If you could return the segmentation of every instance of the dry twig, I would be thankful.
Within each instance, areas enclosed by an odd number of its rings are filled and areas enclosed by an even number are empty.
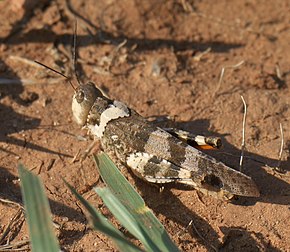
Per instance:
[[[188,227],[191,225],[195,231],[196,233],[200,238],[201,239],[202,239],[204,243],[211,247],[215,252],[218,252],[218,249],[207,241],[199,232],[194,224],[193,220],[192,219],[188,225]]]
[[[243,121],[242,132],[242,142],[241,149],[240,164],[239,163],[240,167],[240,171],[242,172],[243,161],[245,146],[245,128],[246,122],[247,110],[247,106],[245,101],[242,95],[241,98],[243,103],[244,109]]]
[[[190,13],[194,11],[194,10],[190,3],[189,4],[186,0],[182,0],[180,1],[183,8],[185,12],[186,12]]]
[[[0,78],[0,85],[24,85],[22,86],[29,85],[35,85],[52,84],[58,84],[64,79],[60,78],[52,78],[39,81],[40,80],[30,79],[16,79]]]
[[[275,65],[276,75],[279,80],[282,80],[282,76],[280,68],[280,66],[277,62]]]
[[[3,203],[14,205],[15,205],[20,208],[24,209],[24,207],[19,203],[12,201],[6,199],[0,198],[0,201]]]
[[[11,252],[12,251],[27,251],[30,249],[26,248],[21,248],[19,247],[28,246],[30,241],[28,240],[22,240],[24,241],[20,241],[12,244],[7,244],[0,246],[0,251],[2,252],[7,251]]]
[[[14,55],[10,55],[9,58],[10,59],[16,61],[20,61],[18,62],[24,63],[28,65],[30,65],[36,68],[41,68],[41,66],[34,61],[27,58],[22,57]]]
[[[193,60],[196,61],[200,61],[203,56],[207,54],[211,51],[211,47],[208,47],[206,50],[201,52],[193,57]]]
[[[244,64],[245,61],[243,59],[242,61],[234,65],[231,65],[222,67],[222,69],[220,75],[219,81],[216,89],[214,93],[213,94],[214,97],[220,89],[221,87],[222,82],[225,72],[226,69],[235,69],[239,67],[243,64]]]
[[[277,167],[276,165],[275,170],[280,171],[281,171],[281,167],[280,169],[282,157],[284,146],[284,137],[282,124],[280,122],[280,126],[281,142],[280,149],[279,153]]]
[[[23,218],[23,208],[19,208],[15,215],[14,215],[5,229],[2,234],[0,238],[0,245],[3,242],[9,233],[13,228],[13,227],[18,221],[19,220],[20,220],[22,216]],[[24,221],[23,219],[22,223]]]
[[[175,234],[174,237],[178,237],[177,236],[179,237],[183,235],[187,232],[188,232],[189,227],[192,225],[193,221],[194,220],[190,220],[190,221],[186,227]]]

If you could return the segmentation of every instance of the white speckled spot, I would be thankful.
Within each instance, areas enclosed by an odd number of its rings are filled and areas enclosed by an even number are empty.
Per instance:
[[[86,116],[87,116],[84,112],[82,108],[78,102],[77,101],[75,97],[75,93],[72,100],[72,110],[74,119],[76,122],[76,123],[80,125],[84,125],[84,124],[86,120]]]
[[[198,167],[197,156],[198,150],[190,146],[187,146],[185,150],[185,159],[183,163],[182,162],[181,167],[185,168],[186,170],[193,171],[198,171]]]
[[[128,166],[133,169],[137,170],[141,170],[143,171],[145,166],[148,162],[148,161],[154,156],[144,152],[136,152],[138,153],[133,153],[128,156],[126,161]]]
[[[116,101],[114,101],[113,105],[111,105],[105,110],[103,112],[100,117],[100,124],[98,125],[89,125],[88,127],[92,134],[100,138],[102,137],[105,130],[106,125],[112,120],[124,117],[128,117],[130,115],[127,107],[124,103]]]
[[[149,153],[153,153],[157,155],[159,154],[157,153],[161,153],[165,156],[163,157],[169,158],[171,157],[170,148],[169,142],[168,139],[171,135],[168,133],[160,129],[155,130],[157,131],[152,132],[144,148],[145,151]]]
[[[165,167],[169,167],[173,164],[168,161],[164,159],[163,158],[160,164]]]
[[[170,162],[164,159],[161,159],[163,160],[159,163],[159,167],[162,168],[156,173],[156,177],[164,177],[168,170],[178,170],[178,178],[181,179],[190,179],[191,177],[191,173],[190,171],[176,166]]]
[[[195,138],[196,143],[199,145],[207,145],[205,141],[205,137],[203,136],[197,135]]]
[[[174,179],[166,178],[161,178],[153,177],[155,178],[147,176],[145,178],[148,182],[153,183],[158,183],[156,184],[160,183],[164,184],[162,183],[168,183],[176,181]]]
[[[178,175],[180,179],[191,179],[191,172],[185,169],[180,169],[178,174],[180,175]]]
[[[122,110],[126,113],[129,114],[129,111],[127,106],[122,102],[115,100],[113,103],[114,106]]]
[[[117,141],[118,140],[118,136],[116,135],[112,135],[111,138],[113,141]]]

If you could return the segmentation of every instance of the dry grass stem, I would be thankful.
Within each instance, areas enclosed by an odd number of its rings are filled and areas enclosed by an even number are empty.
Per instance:
[[[54,84],[59,84],[59,83],[64,80],[61,78],[55,78],[42,80],[42,81],[30,79],[16,79],[0,78],[0,85],[31,85]]]
[[[215,252],[218,252],[218,249],[208,242],[199,232],[194,224],[193,220],[191,220],[187,227],[187,228],[191,225],[196,233],[204,243],[211,247]]]
[[[0,202],[7,204],[15,205],[20,208],[24,209],[24,207],[19,203],[12,201],[6,199],[0,198]]]
[[[280,126],[281,142],[280,149],[279,153],[277,166],[274,168],[279,171],[282,169],[280,169],[282,157],[284,146],[284,136],[282,124],[280,122]]]
[[[200,61],[204,55],[208,54],[211,50],[211,47],[208,48],[204,51],[201,52],[193,57],[193,60],[196,61]]]
[[[31,250],[27,247],[28,248],[21,248],[19,247],[28,246],[30,242],[29,240],[24,240],[22,241],[21,241],[11,244],[10,243],[0,246],[0,252],[5,251],[10,251],[8,252],[15,251],[29,251]]]
[[[34,61],[23,57],[12,55],[10,55],[9,58],[10,59],[14,61],[18,61],[22,63],[24,63],[33,67],[37,68],[41,68],[41,66]]]
[[[275,65],[276,75],[279,80],[282,80],[282,76],[279,64],[278,63]]]
[[[246,122],[247,110],[247,106],[243,96],[241,96],[242,102],[243,102],[244,110],[243,120],[242,131],[242,142],[241,149],[240,164],[239,163],[240,167],[239,168],[242,173],[242,170],[243,162],[245,147],[245,128]]]
[[[13,231],[13,226],[16,225],[18,220],[22,217],[23,217],[23,210],[24,212],[23,208],[19,208],[15,215],[11,218],[11,220],[3,232],[0,238],[0,244],[4,241],[6,237],[9,233],[12,229]]]
[[[192,219],[184,229],[179,231],[179,232],[174,235],[174,237],[180,236],[179,237],[183,235],[187,232],[188,232],[189,227],[192,225],[193,221]]]
[[[214,93],[213,94],[214,97],[220,89],[221,87],[222,82],[225,72],[226,69],[235,69],[239,67],[243,64],[244,64],[245,61],[243,60],[238,63],[234,65],[231,65],[222,67],[222,69],[220,75],[219,81],[216,89]]]
[[[182,0],[180,1],[183,8],[185,12],[186,12],[190,13],[194,11],[194,10],[190,3],[189,4],[186,0]]]
[[[239,67],[243,64],[244,64],[245,61],[243,59],[242,61],[234,65],[225,66],[222,68],[218,84],[220,86],[222,82],[224,74],[226,69],[235,69]]]

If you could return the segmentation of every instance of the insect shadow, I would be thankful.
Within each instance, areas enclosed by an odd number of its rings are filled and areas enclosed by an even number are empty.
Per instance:
[[[145,182],[135,178],[136,185],[142,193],[142,197],[145,199],[146,203],[156,214],[160,214],[184,227],[186,231],[175,234],[179,239],[180,244],[187,242],[184,233],[188,234],[196,239],[210,251],[244,251],[243,248],[246,243],[250,251],[256,251],[256,248],[263,246],[270,251],[278,251],[280,250],[271,245],[261,233],[247,230],[240,227],[220,227],[221,232],[224,234],[225,238],[220,242],[220,236],[211,226],[208,222],[197,214],[186,207],[179,198],[179,197],[173,194],[169,189],[174,188],[180,188],[184,191],[184,187],[179,185],[167,185],[165,189],[161,192],[155,186],[150,186]],[[191,220],[193,224],[189,226]],[[195,196],[192,200],[196,200]],[[254,239],[254,237],[258,237],[258,239]]]
[[[12,69],[7,66],[4,62],[0,60],[1,69],[5,69],[1,76],[5,76],[5,73],[9,72],[9,77],[13,76],[13,81],[15,81],[15,84],[6,84],[8,85],[1,84],[0,110],[1,121],[0,128],[0,143],[4,143],[23,147],[28,148],[47,153],[60,155],[67,156],[67,155],[29,142],[12,136],[11,135],[19,132],[38,128],[42,119],[30,117],[19,113],[9,106],[5,105],[1,101],[3,99],[7,96],[12,100],[10,101],[15,101],[19,106],[26,107],[30,106],[32,103],[38,99],[38,94],[33,92],[25,92],[24,88],[19,77],[14,73]],[[0,146],[0,150],[7,152],[9,151],[4,148]],[[11,154],[17,155],[18,154],[10,152]]]
[[[280,251],[273,246],[268,244],[267,239],[260,233],[249,231],[239,227],[220,227],[225,236],[223,243],[219,240],[219,236],[208,222],[184,205],[178,196],[174,195],[169,189],[174,188],[184,190],[194,190],[185,185],[177,184],[166,184],[164,189],[161,193],[157,186],[150,186],[145,182],[135,177],[130,169],[128,171],[135,179],[135,184],[140,191],[147,204],[155,213],[160,214],[173,221],[183,226],[192,237],[194,237],[209,250],[215,248],[220,251],[243,251],[242,248],[245,244],[250,244],[249,249],[253,248],[253,252],[258,247],[262,246],[273,251]],[[244,155],[255,158],[259,158],[261,162],[257,162],[249,158],[245,163],[246,173],[254,179],[261,191],[261,197],[257,199],[245,197],[238,197],[231,203],[239,205],[253,205],[258,201],[266,202],[285,205],[289,203],[289,199],[279,193],[287,189],[289,185],[285,182],[277,178],[266,173],[262,167],[262,162],[269,164],[278,161],[271,159],[248,152]],[[218,160],[222,161],[231,167],[239,167],[240,151],[239,149],[225,141],[225,136],[217,133],[208,131],[209,125],[209,120],[199,120],[188,122],[175,122],[168,120],[165,122],[157,119],[159,127],[174,127],[206,136],[217,136],[222,138],[224,146],[222,152],[235,153],[236,157],[218,153],[222,151],[207,151],[207,154],[214,156]],[[190,221],[193,221],[194,225],[200,234],[199,235],[193,227],[187,228]],[[187,242],[181,236],[180,242]],[[206,239],[202,239],[203,234],[206,234]],[[283,165],[287,164],[286,160]]]
[[[219,250],[220,252],[233,251],[264,251],[262,250],[276,252],[280,251],[279,249],[274,247],[273,245],[266,241],[264,237],[261,233],[257,232],[249,232],[245,229],[240,227],[220,227],[220,229],[224,234],[223,243]]]
[[[52,154],[63,155],[67,156],[67,155],[29,142],[15,137],[12,135],[20,132],[33,129],[37,129],[40,125],[42,119],[27,116],[17,112],[11,106],[7,106],[3,101],[4,99],[9,98],[10,102],[15,103],[19,106],[24,107],[28,107],[34,103],[38,98],[38,94],[34,93],[26,93],[20,79],[14,71],[7,66],[4,62],[0,60],[1,70],[1,77],[13,78],[14,84],[1,84],[0,101],[0,115],[1,119],[0,128],[0,153],[3,154],[0,167],[0,198],[17,203],[22,203],[20,187],[14,182],[19,180],[18,177],[9,172],[9,170],[15,170],[17,164],[17,160],[9,165],[9,167],[3,164],[5,153],[18,157],[20,154],[10,150],[10,148],[6,148],[6,146],[14,145]],[[80,223],[84,223],[85,219],[84,215],[70,207],[67,206],[59,202],[49,199],[50,206],[53,214],[65,217],[72,221],[76,221]],[[74,230],[68,237],[74,236],[76,239],[83,236],[83,232]],[[72,240],[68,239],[68,241],[74,242]]]

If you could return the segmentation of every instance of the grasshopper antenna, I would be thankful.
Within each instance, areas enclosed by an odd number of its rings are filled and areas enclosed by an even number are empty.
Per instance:
[[[48,66],[47,66],[44,64],[37,61],[33,61],[36,63],[54,72],[55,73],[60,75],[66,79],[70,84],[72,88],[76,91],[76,89],[73,85],[70,79],[70,78],[58,71]]]
[[[74,31],[73,38],[73,42],[72,57],[72,61],[74,73],[76,78],[79,85],[81,84],[80,81],[79,77],[76,70],[77,66],[76,56],[76,52],[77,36],[77,20],[75,17]]]

